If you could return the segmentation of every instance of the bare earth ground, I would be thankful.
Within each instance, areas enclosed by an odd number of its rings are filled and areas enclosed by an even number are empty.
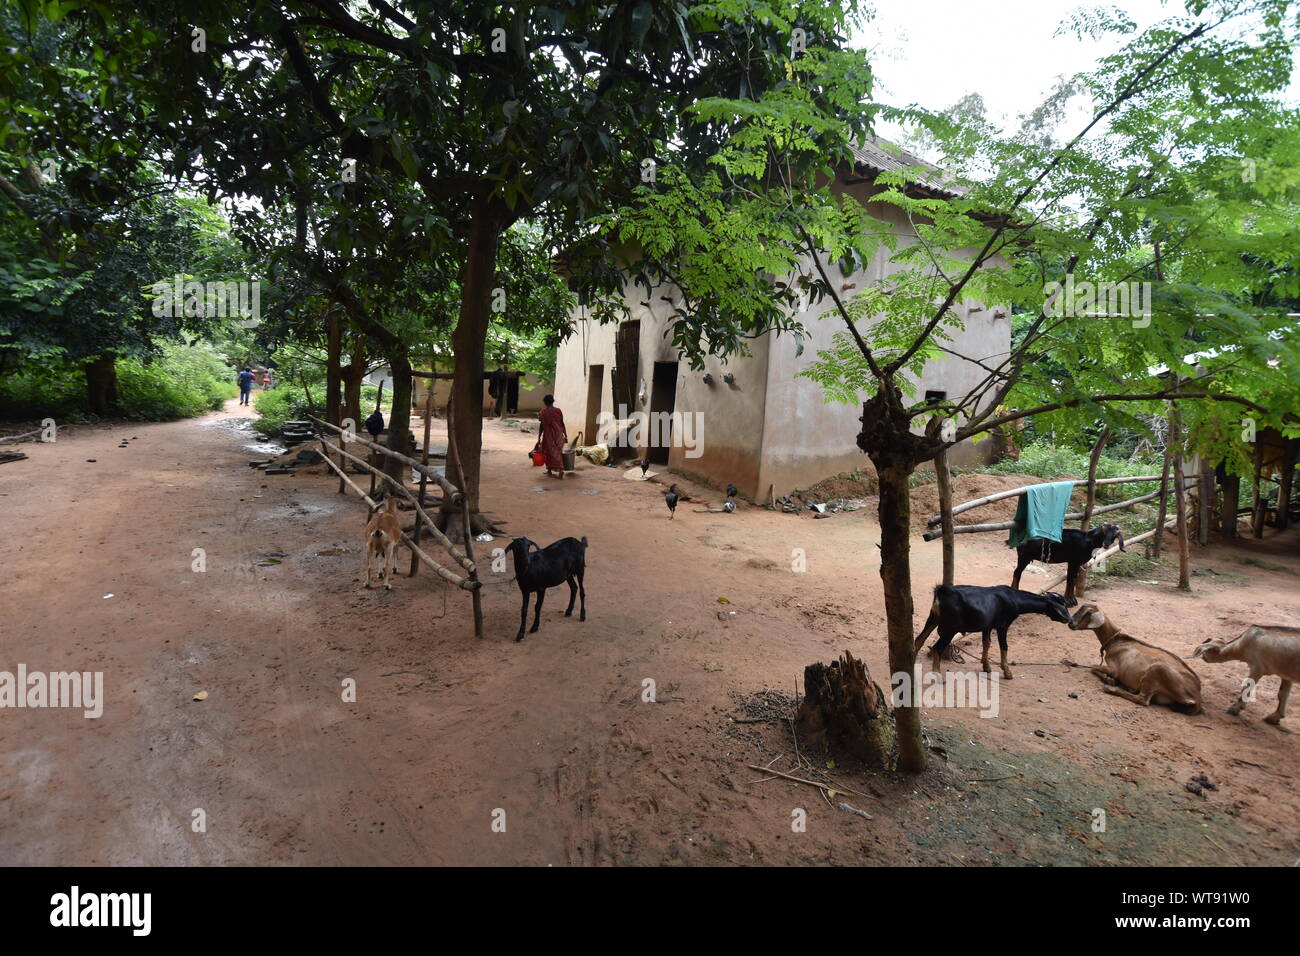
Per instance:
[[[257,454],[235,406],[189,422],[83,429],[52,444],[23,444],[31,459],[0,468],[0,670],[103,670],[107,702],[101,720],[65,710],[0,710],[0,864],[961,864],[1293,864],[1300,856],[1300,738],[1262,723],[1278,688],[1271,677],[1242,719],[1224,714],[1245,666],[1192,663],[1205,682],[1207,712],[1195,718],[1106,696],[1085,668],[1097,660],[1096,637],[1030,616],[1011,629],[1012,682],[1001,684],[1000,716],[983,720],[972,710],[928,709],[929,741],[948,755],[922,776],[864,772],[841,762],[831,770],[871,820],[829,806],[817,790],[747,770],[748,763],[785,767],[794,745],[786,723],[732,723],[747,698],[769,689],[792,695],[805,665],[850,649],[887,683],[875,518],[870,509],[819,521],[742,506],[737,515],[701,514],[685,502],[671,522],[657,486],[582,462],[574,479],[548,480],[524,458],[532,438],[499,424],[485,425],[485,504],[511,531],[544,543],[568,534],[589,536],[588,622],[562,616],[568,589],[551,591],[540,632],[515,645],[519,597],[510,571],[489,576],[486,640],[473,639],[467,598],[429,574],[398,579],[392,593],[363,590],[362,505],[324,475],[267,476],[246,466]],[[1194,552],[1194,594],[1176,593],[1164,569],[1095,585],[1090,594],[1128,631],[1184,655],[1205,635],[1237,631],[1248,622],[1300,623],[1298,538],[1271,537]],[[959,537],[959,582],[1007,583],[1013,563],[997,535]],[[939,571],[939,546],[914,540],[918,629]],[[1183,783],[1201,771],[1220,788],[1197,797]],[[793,548],[806,550],[807,573],[790,571]],[[207,572],[191,571],[193,548],[206,549]],[[1093,808],[1107,811],[1106,833],[1092,832]],[[658,703],[642,703],[644,679],[656,681]],[[207,833],[191,832],[194,809],[206,811]],[[792,832],[794,809],[807,810],[807,832]],[[356,679],[357,702],[342,701],[343,679]]]

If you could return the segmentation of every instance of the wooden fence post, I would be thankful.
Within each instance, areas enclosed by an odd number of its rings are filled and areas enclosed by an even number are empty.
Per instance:
[[[422,463],[427,469],[429,461],[429,451],[432,410],[432,393],[430,392],[426,397],[424,413],[425,417],[423,433],[423,448]],[[419,494],[419,504],[421,508],[425,507],[427,480],[427,475],[422,472],[420,477]],[[416,576],[419,564],[418,557],[413,550],[409,574],[410,578]],[[415,543],[419,545],[422,526],[422,522],[417,521],[414,536]]]
[[[952,493],[951,474],[948,464],[946,447],[935,456],[937,488],[938,486],[942,537],[943,584],[951,586],[954,582],[955,572],[955,540],[952,510]]]
[[[1190,591],[1190,554],[1188,532],[1186,490],[1184,484],[1183,460],[1181,444],[1181,415],[1176,406],[1171,413],[1171,441],[1174,447],[1173,462],[1176,521],[1179,549],[1179,590]]]
[[[1172,462],[1172,446],[1169,440],[1171,436],[1167,431],[1166,438],[1166,445],[1163,456],[1162,471],[1160,481],[1158,518],[1156,527],[1157,531],[1153,538],[1152,552],[1153,560],[1159,560],[1162,549],[1165,526],[1167,522],[1167,513],[1169,485]]]
[[[1084,513],[1081,519],[1080,530],[1086,532],[1089,528],[1095,507],[1096,489],[1096,474],[1101,454],[1108,440],[1110,431],[1109,426],[1105,426],[1093,447],[1090,457],[1088,477],[1086,487],[1086,496]],[[1075,585],[1075,595],[1081,599],[1087,586],[1088,570],[1085,566],[1078,573]]]

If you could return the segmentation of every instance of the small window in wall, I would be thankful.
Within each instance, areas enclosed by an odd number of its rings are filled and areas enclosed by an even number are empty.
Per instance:
[[[927,406],[935,406],[946,400],[947,396],[946,391],[940,390],[925,390],[925,402]]]

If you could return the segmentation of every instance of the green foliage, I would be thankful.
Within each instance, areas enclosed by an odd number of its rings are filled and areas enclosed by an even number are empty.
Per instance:
[[[285,422],[305,420],[307,414],[314,410],[318,416],[325,405],[325,388],[323,384],[310,386],[311,398],[310,407],[301,386],[291,383],[281,382],[270,390],[254,392],[253,405],[260,417],[253,422],[254,429],[266,436],[278,436]]]
[[[259,433],[269,436],[278,436],[285,422],[306,420],[308,413],[320,414],[325,406],[325,386],[323,382],[310,385],[311,403],[307,402],[307,396],[300,384],[282,381],[269,390],[254,392],[253,406],[260,416],[252,425]],[[373,411],[378,394],[378,386],[364,385],[361,390],[363,407],[367,415]],[[381,408],[387,421],[391,407],[385,394],[385,403]]]
[[[1087,478],[1090,456],[1088,452],[1045,442],[1036,442],[1022,449],[1019,460],[1009,460],[986,467],[980,471],[992,474],[1025,474],[1047,479],[1075,476]],[[1097,477],[1106,478],[1150,474],[1153,466],[1159,469],[1159,463],[1120,459],[1103,454],[1098,461]]]
[[[239,394],[233,371],[211,345],[165,344],[157,357],[149,359],[127,358],[116,361],[122,418],[139,421],[157,421],[196,416],[220,407],[223,402]],[[0,420],[28,420],[50,417],[60,420],[84,421],[87,417],[85,376],[81,368],[63,362],[29,363],[0,382]]]

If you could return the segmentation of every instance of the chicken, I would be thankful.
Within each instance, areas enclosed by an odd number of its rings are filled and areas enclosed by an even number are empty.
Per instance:
[[[677,486],[674,482],[665,494],[665,500],[670,511],[670,520],[675,517],[675,512],[679,498],[677,491]]]
[[[728,499],[734,499],[738,493],[738,489],[729,481],[726,487],[726,494]]]
[[[639,462],[640,467],[642,472],[642,477],[644,478],[650,464],[650,460],[647,457]]]

